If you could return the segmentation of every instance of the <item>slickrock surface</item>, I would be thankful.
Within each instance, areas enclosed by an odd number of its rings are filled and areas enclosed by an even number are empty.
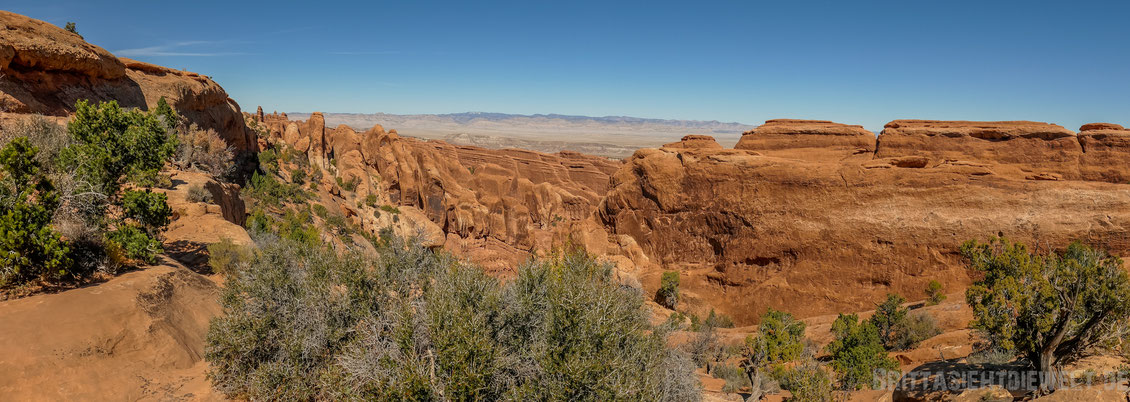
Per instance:
[[[219,290],[213,282],[176,264],[172,263],[125,274],[101,284],[54,294],[43,294],[0,303],[0,349],[3,353],[0,363],[0,395],[6,400],[223,400],[222,395],[214,394],[205,375],[207,364],[203,359],[205,339],[209,319],[220,313]]]
[[[204,76],[114,56],[105,50],[87,42],[80,36],[48,23],[5,11],[0,11],[0,113],[36,113],[63,117],[73,112],[77,100],[105,101],[116,100],[121,106],[147,109],[155,105],[162,96],[181,114],[201,127],[213,129],[239,150],[255,150],[255,135],[246,128],[239,107],[216,82]]]
[[[734,148],[757,151],[766,155],[812,160],[837,160],[856,155],[869,159],[875,148],[875,134],[858,125],[850,125],[820,120],[774,119],[744,134]]]

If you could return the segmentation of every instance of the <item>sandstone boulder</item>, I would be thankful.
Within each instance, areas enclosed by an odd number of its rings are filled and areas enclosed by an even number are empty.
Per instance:
[[[1074,132],[1054,124],[1025,121],[1006,121],[986,122],[919,120],[896,120],[887,124],[879,136],[875,157],[880,158],[910,156],[924,156],[936,163],[947,161],[969,161],[1004,165],[1028,173],[1056,173],[1072,179],[1080,178],[1079,168],[1083,150]]]
[[[1083,177],[1088,180],[1104,181],[1116,183],[1130,183],[1130,131],[1117,124],[1107,123],[1093,123],[1082,125],[1078,137],[1084,152],[1082,165]]]
[[[712,136],[704,135],[686,135],[679,142],[671,143],[663,145],[663,148],[699,149],[721,149],[722,147]]]
[[[773,119],[751,131],[744,133],[735,148],[755,151],[768,155],[810,160],[837,160],[857,154],[868,159],[875,148],[875,135],[858,125],[849,125],[820,120]]]

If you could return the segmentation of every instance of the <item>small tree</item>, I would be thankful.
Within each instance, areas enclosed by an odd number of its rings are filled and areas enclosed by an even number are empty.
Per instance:
[[[167,202],[167,195],[162,193],[155,193],[147,189],[143,191],[136,191],[130,190],[126,191],[123,197],[123,206],[126,216],[136,221],[143,226],[150,235],[156,234],[170,223],[172,211]]]
[[[967,289],[966,298],[974,313],[973,327],[984,332],[996,348],[1008,351],[1014,350],[1029,360],[1041,373],[1040,393],[1053,391],[1054,383],[1047,376],[1058,374],[1059,367],[1092,354],[1097,347],[1127,335],[1127,319],[1130,315],[1130,281],[1120,259],[1077,242],[1073,243],[1060,254],[1041,255],[1030,252],[1025,245],[1000,238],[992,238],[986,243],[968,241],[960,250],[971,268],[981,272],[983,277]]]
[[[931,280],[927,286],[925,291],[927,296],[927,305],[937,305],[946,299],[946,295],[943,292],[943,287],[941,283],[936,280]]]
[[[766,367],[798,359],[804,350],[804,339],[805,323],[796,319],[790,314],[770,308],[762,317],[757,337],[749,336],[746,339],[741,367],[745,370],[752,388],[750,400],[758,400],[765,391],[761,388],[763,372]]]
[[[877,375],[883,370],[898,370],[898,363],[889,357],[883,345],[877,328],[869,321],[860,322],[858,316],[854,314],[848,315],[840,314],[833,324],[832,331],[835,336],[835,340],[827,346],[826,350],[832,357],[832,367],[838,373],[841,389],[854,390],[867,386],[874,388],[878,383]]]
[[[898,332],[900,328],[905,322],[909,309],[901,306],[907,301],[903,297],[897,294],[888,294],[887,299],[882,303],[878,305],[874,314],[870,319],[871,324],[876,328],[884,346],[890,350],[893,346]]]
[[[676,308],[679,300],[679,274],[675,271],[668,271],[663,273],[660,286],[656,294],[656,302],[663,306],[672,309]]]
[[[65,25],[64,29],[69,32],[78,35],[76,24],[75,22],[67,22]],[[78,36],[82,37],[81,35]]]
[[[34,277],[55,277],[65,275],[70,266],[69,250],[58,234],[50,226],[52,215],[59,203],[57,194],[51,182],[40,173],[40,163],[36,159],[37,150],[26,137],[17,137],[0,150],[0,165],[4,175],[0,188],[0,285],[23,282]]]

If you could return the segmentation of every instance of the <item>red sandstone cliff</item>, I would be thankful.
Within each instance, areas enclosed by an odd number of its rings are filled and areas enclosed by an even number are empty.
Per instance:
[[[5,11],[0,11],[0,79],[0,113],[32,113],[59,116],[71,114],[77,100],[107,101],[115,100],[124,107],[150,108],[163,96],[181,114],[201,127],[213,129],[239,150],[255,150],[255,135],[247,129],[238,106],[217,83],[202,75],[116,57],[100,47],[86,42],[80,36],[48,23]]]

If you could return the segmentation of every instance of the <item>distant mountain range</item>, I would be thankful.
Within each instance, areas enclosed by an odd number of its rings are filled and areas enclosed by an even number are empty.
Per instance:
[[[323,113],[328,126],[344,124],[363,131],[378,123],[403,135],[429,139],[442,139],[456,144],[481,146],[491,148],[521,148],[549,152],[569,150],[617,158],[629,157],[637,148],[654,147],[677,140],[688,134],[711,134],[725,146],[733,146],[743,132],[753,129],[754,125],[713,121],[678,120],[612,116],[597,117],[553,114],[526,115],[479,112],[445,114],[417,114],[405,115],[381,113],[364,114],[356,113]],[[295,119],[307,119],[310,113],[293,112],[287,115]]]

